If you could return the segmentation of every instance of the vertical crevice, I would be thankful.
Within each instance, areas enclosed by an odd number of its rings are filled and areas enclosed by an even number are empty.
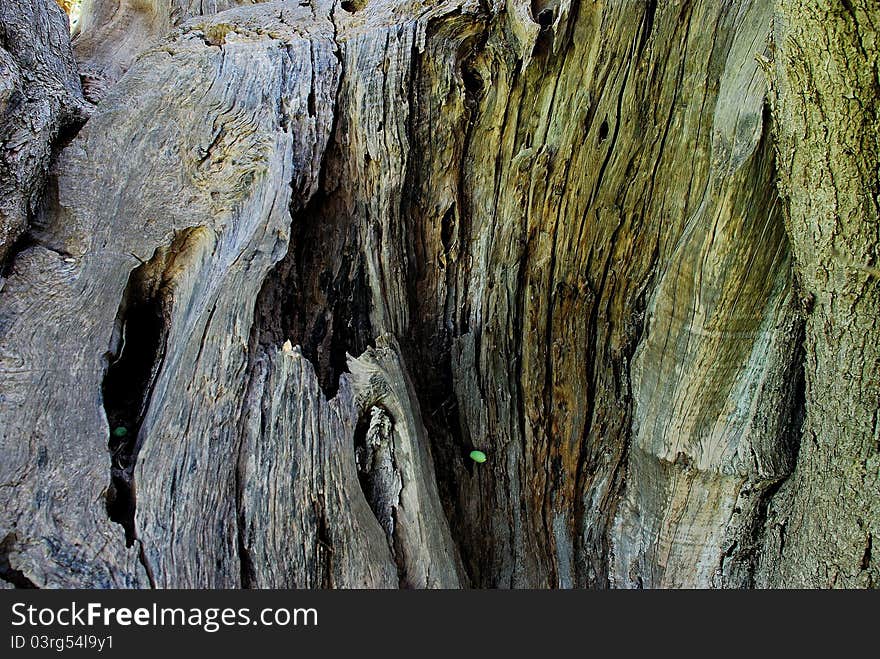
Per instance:
[[[359,354],[372,344],[372,330],[370,320],[371,295],[363,256],[359,248],[358,230],[354,219],[341,216],[333,198],[318,192],[301,212],[294,214],[290,249],[266,279],[259,294],[255,310],[255,339],[259,347],[279,346],[288,340],[294,345],[301,346],[303,354],[314,366],[322,389],[328,400],[336,395],[340,374],[347,371],[347,354]],[[338,255],[328,259],[329,254]]]
[[[147,576],[150,588],[155,590],[157,587],[154,573],[151,566],[148,561],[143,543],[138,541],[139,545],[138,554],[138,559],[144,570]]]
[[[320,589],[333,589],[333,543],[326,512],[326,503],[322,494],[319,501],[316,500],[314,504],[316,521],[316,551],[318,572],[316,582],[320,583]]]
[[[657,0],[647,0],[645,8],[645,11],[639,38],[639,42],[635,58],[640,59],[645,48],[650,39],[653,29],[656,14],[657,4]]]
[[[792,470],[797,463],[800,450],[803,428],[806,417],[806,320],[800,317],[797,321],[796,334],[796,350],[791,371],[791,400],[789,406],[790,416],[785,426],[790,431],[785,439],[785,450],[791,457]]]
[[[337,145],[339,96],[343,87],[345,70],[341,44],[337,39],[337,2],[333,3],[330,14],[339,72],[328,140],[321,156],[315,193],[309,194],[310,185],[299,185],[292,179],[290,240],[285,254],[273,267],[264,279],[255,304],[248,349],[252,386],[257,379],[265,377],[266,357],[287,341],[299,347],[313,366],[323,393],[328,400],[335,396],[341,373],[347,371],[347,352],[361,353],[373,338],[369,320],[370,297],[362,256],[357,248],[356,227],[346,213],[335,189],[328,191],[327,172],[329,167],[338,167],[345,151]],[[254,541],[247,523],[248,510],[244,492],[246,447],[239,444],[236,474],[237,543],[242,588],[256,588],[261,569],[250,549]],[[315,530],[315,561],[312,582],[325,589],[334,587],[333,539],[323,494],[318,494],[312,502],[313,521]],[[316,92],[314,44],[312,46],[312,82],[306,105],[307,114],[313,118],[320,114]],[[260,437],[266,437],[267,418],[261,417]]]
[[[860,564],[860,568],[863,572],[869,570],[872,559],[872,547],[873,537],[871,533],[867,534],[865,547]]]
[[[159,370],[165,350],[167,310],[161,297],[148,290],[145,265],[134,270],[129,280],[117,320],[119,335],[118,355],[112,356],[102,386],[104,405],[110,430],[108,445],[111,456],[111,483],[107,496],[107,511],[112,520],[122,525],[125,530],[127,546],[132,546],[135,538],[134,527],[135,499],[133,475],[138,449],[138,435],[149,400],[149,394]]]
[[[105,357],[107,364],[102,385],[102,397],[109,428],[108,448],[111,456],[111,482],[107,491],[106,505],[109,518],[124,527],[127,547],[133,546],[136,536],[134,522],[136,503],[134,472],[143,439],[140,430],[149,406],[152,393],[163,364],[171,321],[175,269],[179,274],[179,259],[202,233],[197,227],[178,232],[169,246],[157,249],[153,257],[131,272],[118,312],[110,349]]]
[[[246,519],[245,492],[246,464],[243,439],[239,439],[236,449],[235,490],[235,505],[237,529],[236,537],[240,574],[240,588],[245,589],[255,588],[257,583],[256,572],[250,547],[252,538],[247,537],[249,526]],[[253,386],[254,379],[263,375],[261,367],[255,371],[252,366],[251,370],[251,382],[249,386]],[[265,433],[265,418],[261,409],[261,434]]]
[[[763,547],[749,554],[748,587],[755,587],[773,571],[778,560],[782,557],[785,546],[790,502],[790,487],[784,487],[791,479],[797,464],[801,446],[803,427],[806,416],[806,318],[812,311],[812,301],[801,297],[799,311],[793,322],[793,344],[795,348],[788,373],[782,380],[790,383],[787,398],[782,405],[780,427],[786,430],[780,438],[780,454],[787,458],[788,474],[768,484],[761,492],[751,530],[752,547]],[[794,293],[798,295],[799,287],[796,277],[794,283]]]
[[[338,112],[334,112],[330,135],[318,174],[318,191],[306,201],[295,194],[290,210],[292,218],[290,244],[286,254],[266,277],[256,303],[251,354],[256,355],[270,346],[277,347],[288,341],[301,347],[303,354],[314,366],[323,392],[328,400],[336,395],[340,375],[347,370],[347,354],[359,354],[372,344],[373,335],[370,320],[371,296],[357,220],[349,211],[345,196],[351,190],[331,188],[326,179],[328,169],[336,171],[345,160],[347,150],[339,144]],[[338,96],[344,86],[344,59],[337,49],[340,72],[335,108],[340,106]],[[307,102],[309,115],[315,110],[314,83]],[[336,42],[335,4],[330,14]]]
[[[471,244],[473,205],[467,171],[474,137],[482,108],[491,92],[494,62],[487,46],[491,27],[482,12],[475,15],[476,28],[457,44],[455,80],[449,80],[459,95],[461,105],[451,104],[447,107],[450,135],[456,135],[451,163],[455,173],[455,190],[443,198],[445,208],[429,210],[424,204],[426,190],[431,190],[433,183],[422,169],[437,148],[438,135],[422,119],[437,112],[428,93],[434,81],[429,49],[421,50],[415,46],[410,54],[407,132],[410,148],[402,201],[403,217],[414,216],[421,219],[407,228],[408,272],[408,300],[410,317],[420,321],[411,324],[401,342],[406,363],[419,365],[412,372],[417,399],[422,410],[433,459],[438,494],[454,540],[459,549],[468,582],[479,583],[473,577],[484,554],[484,545],[473,541],[461,503],[459,490],[462,470],[474,473],[474,462],[467,456],[475,447],[462,420],[454,383],[453,347],[457,339],[469,332],[469,298],[462,286],[472,278],[464,269],[472,261]],[[431,42],[437,25],[428,24],[426,40]],[[439,260],[440,273],[430,269]]]

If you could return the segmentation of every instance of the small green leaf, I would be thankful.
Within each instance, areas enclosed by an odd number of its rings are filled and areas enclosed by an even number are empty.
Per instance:
[[[126,436],[128,432],[127,428],[123,426],[117,426],[113,431],[113,435],[118,438],[121,438]]]
[[[487,458],[486,454],[483,452],[478,450],[474,450],[470,452],[469,457],[474,461],[478,463],[482,463],[486,462]]]

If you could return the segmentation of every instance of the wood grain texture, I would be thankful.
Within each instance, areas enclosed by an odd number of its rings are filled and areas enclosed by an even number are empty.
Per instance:
[[[84,0],[73,40],[74,48],[81,68],[95,100],[100,100],[107,88],[120,78],[141,53],[156,45],[170,34],[175,27],[192,18],[211,14],[238,6],[256,4],[251,0]]]
[[[0,444],[10,457],[0,468],[0,567],[6,583],[44,586],[267,587],[726,587],[869,584],[877,511],[858,492],[877,454],[872,352],[833,337],[868,336],[875,300],[873,217],[876,132],[836,91],[841,82],[870,96],[873,30],[860,20],[861,59],[853,73],[825,72],[831,108],[847,107],[839,151],[869,151],[838,184],[835,168],[818,172],[787,129],[819,137],[831,128],[783,84],[801,71],[778,54],[779,20],[798,11],[756,0],[498,2],[369,0],[365,2],[163,3],[95,0],[75,42],[83,66],[106,84],[92,119],[58,157],[33,233],[35,245],[16,255],[0,298]],[[856,240],[810,241],[814,188],[827,196],[843,191]],[[851,325],[836,306],[844,276],[812,279],[811,261],[836,263],[841,250],[863,269],[846,299],[861,324]],[[839,479],[843,509],[823,504],[814,482],[858,455],[862,477]],[[804,575],[818,557],[857,556],[835,580]],[[823,446],[858,446],[837,462],[826,449],[802,447],[801,424]],[[796,539],[783,546],[792,518],[814,509]],[[840,527],[841,533],[812,550],[806,538]],[[839,374],[861,383],[858,395],[842,396]],[[822,413],[825,387],[837,391],[833,414]],[[807,313],[806,289],[828,316]],[[785,22],[813,34],[805,15]],[[475,448],[488,456],[482,465],[468,457]],[[777,154],[786,161],[778,190]]]
[[[254,300],[263,277],[284,252],[290,225],[289,207],[294,186],[306,198],[317,186],[317,170],[330,128],[337,67],[330,22],[313,20],[306,11],[285,8],[270,33],[227,33],[222,47],[206,43],[201,26],[186,28],[164,46],[150,52],[108,96],[76,140],[61,156],[51,198],[40,224],[41,244],[18,254],[0,300],[2,379],[3,484],[18,484],[3,488],[4,534],[17,538],[9,562],[37,585],[179,585],[230,586],[239,584],[235,520],[235,449],[240,436],[231,430],[247,386],[244,372]],[[108,519],[104,501],[109,482],[108,424],[101,396],[103,374],[129,350],[142,351],[144,345],[124,341],[136,332],[126,325],[124,293],[129,274],[143,260],[162,260],[155,288],[164,305],[163,344],[142,412],[133,412],[127,423],[137,442],[135,546],[127,549],[122,529]],[[184,249],[166,250],[182,232],[191,232]],[[69,477],[74,481],[58,491],[49,484]],[[135,387],[140,380],[133,375],[121,385]]]
[[[69,41],[69,26],[66,15],[53,0],[3,0],[0,4],[0,266],[4,264],[10,251],[27,230],[41,196],[51,157],[53,144],[63,131],[74,131],[87,119],[89,108],[83,97],[76,64]]]
[[[342,375],[337,395],[327,402],[310,361],[289,344],[260,357],[248,402],[248,433],[241,451],[243,557],[250,571],[245,585],[256,587],[459,587],[461,583],[459,560],[436,492],[435,477],[418,405],[394,340],[380,336],[375,347],[349,362],[350,374]],[[355,463],[358,426],[365,442],[377,449],[384,440],[388,458],[385,475],[380,475],[377,461]],[[376,418],[384,419],[381,438],[376,436]]]

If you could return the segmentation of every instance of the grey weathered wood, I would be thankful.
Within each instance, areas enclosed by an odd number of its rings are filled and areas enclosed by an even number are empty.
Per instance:
[[[227,34],[222,45],[208,45],[198,25],[184,31],[164,46],[149,53],[106,98],[74,143],[62,153],[40,228],[41,244],[19,254],[0,298],[2,379],[0,422],[7,457],[2,464],[4,535],[14,537],[9,562],[37,585],[138,585],[157,584],[233,586],[240,584],[235,527],[235,448],[239,438],[232,426],[248,383],[243,377],[254,298],[267,271],[285,251],[294,188],[302,202],[316,189],[318,167],[331,124],[338,66],[328,20],[313,20],[305,9],[287,8],[264,23],[270,34]],[[136,546],[127,550],[122,529],[108,519],[103,498],[109,484],[108,424],[101,400],[101,382],[108,365],[125,354],[117,314],[131,270],[151,258],[156,294],[167,310],[163,351],[157,376],[143,396],[150,402],[142,419],[129,419],[140,453],[135,481],[138,504],[135,525]],[[59,491],[51,484],[74,479]],[[146,571],[137,561],[139,546]]]
[[[53,0],[1,0],[0,5],[0,266],[4,263],[15,242],[26,230],[38,203],[50,162],[53,143],[63,130],[73,128],[85,121],[89,108],[83,98],[76,64],[70,47],[68,22],[65,14]]]
[[[160,42],[177,26],[191,18],[211,14],[240,5],[255,4],[261,0],[91,0],[84,2],[74,38],[74,48],[87,83],[98,99],[134,62],[139,55]]]
[[[437,495],[433,467],[415,395],[393,339],[379,337],[376,348],[349,362],[351,373],[342,375],[337,395],[327,402],[310,361],[289,344],[259,356],[247,403],[247,431],[240,453],[242,544],[247,567],[246,585],[256,587],[457,587],[462,584],[457,554]],[[360,468],[355,463],[355,428],[379,416],[383,418],[389,473],[384,478],[362,464]],[[358,481],[360,471],[372,486],[363,490]],[[370,430],[363,429],[367,442]]]

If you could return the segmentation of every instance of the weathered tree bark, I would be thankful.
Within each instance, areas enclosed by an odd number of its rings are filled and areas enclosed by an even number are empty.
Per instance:
[[[775,24],[779,49],[775,56],[776,108],[781,192],[788,201],[788,229],[795,258],[795,277],[806,323],[805,354],[806,395],[801,447],[795,475],[780,494],[766,553],[770,583],[807,587],[875,587],[880,585],[880,566],[871,548],[880,531],[880,275],[880,124],[878,117],[880,98],[880,46],[877,29],[880,8],[870,0],[834,3],[783,0]]]
[[[89,107],[83,98],[76,64],[71,49],[66,15],[53,0],[0,0],[0,268],[4,264],[9,250],[27,229],[42,191],[50,162],[52,146],[64,131],[72,131],[86,119]]]
[[[55,160],[26,242],[13,253],[0,295],[0,573],[10,585],[176,587],[708,587],[874,585],[878,569],[870,548],[878,527],[877,235],[878,173],[876,12],[865,2],[842,3],[851,13],[750,0],[498,2],[446,0],[424,6],[390,0],[237,3],[94,0],[85,6],[74,47],[95,113]],[[469,460],[473,448],[487,453],[484,465]]]

